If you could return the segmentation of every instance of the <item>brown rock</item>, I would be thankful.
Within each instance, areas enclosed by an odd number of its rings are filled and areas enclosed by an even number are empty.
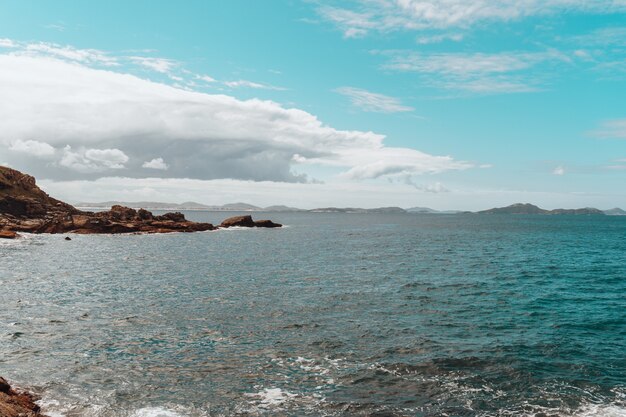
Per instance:
[[[16,391],[9,385],[7,381],[0,377],[0,417],[45,417],[40,411],[40,407],[34,403],[35,399],[31,394]]]
[[[160,221],[167,221],[180,222],[184,222],[186,221],[185,217],[182,213],[178,212],[174,212],[170,213],[167,213],[163,215],[158,216],[154,216],[154,219]]]
[[[18,235],[16,232],[7,230],[0,230],[0,239],[14,239],[18,237]]]
[[[258,220],[260,221],[255,221],[254,223],[256,227],[273,228],[277,228],[282,227],[282,224],[274,223],[273,221],[269,220]]]
[[[226,228],[238,226],[241,227],[255,227],[255,224],[250,215],[245,215],[243,216],[236,216],[228,218],[223,221],[222,222],[219,227],[222,228]]]
[[[119,205],[115,205],[108,211],[94,213],[81,211],[70,205],[50,197],[37,186],[34,178],[15,170],[0,166],[0,230],[7,230],[6,236],[11,236],[15,232],[46,233],[110,234],[129,233],[151,233],[192,232],[214,230],[215,226],[209,223],[198,223],[186,220],[184,214],[177,212],[156,216],[144,209],[137,210]],[[254,222],[250,216],[237,216],[225,220],[220,227],[240,226],[245,227],[280,227],[281,225],[265,220]]]
[[[250,215],[245,215],[243,216],[237,216],[225,219],[219,226],[221,228],[236,227],[234,226],[243,227],[258,227],[271,228],[282,227],[282,224],[275,223],[270,220],[264,220],[254,221]]]

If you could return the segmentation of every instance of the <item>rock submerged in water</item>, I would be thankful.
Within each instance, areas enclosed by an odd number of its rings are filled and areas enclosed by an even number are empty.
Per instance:
[[[0,417],[45,417],[40,411],[40,407],[34,403],[35,399],[31,394],[15,391],[4,378],[0,377]]]
[[[275,223],[270,220],[264,220],[254,221],[250,215],[244,215],[242,216],[236,216],[225,219],[219,226],[219,228],[240,227],[254,227],[271,228],[282,227],[282,224]]]
[[[218,229],[213,224],[189,221],[179,212],[156,215],[144,209],[137,210],[115,204],[109,211],[97,212],[89,212],[81,211],[70,205],[50,197],[37,186],[34,178],[13,169],[0,166],[0,238],[12,239],[18,236],[15,232],[43,233],[59,234],[63,233],[92,234],[153,233],[188,232],[208,231]],[[269,220],[253,221],[251,216],[237,216],[224,221],[220,227],[280,227],[282,226]]]

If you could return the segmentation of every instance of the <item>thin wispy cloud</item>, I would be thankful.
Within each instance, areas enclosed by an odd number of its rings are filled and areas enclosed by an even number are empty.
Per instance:
[[[50,24],[44,25],[44,28],[53,30],[61,32],[64,32],[66,28],[64,24],[60,23],[54,23]]]
[[[471,27],[486,22],[509,22],[533,16],[548,16],[564,12],[573,13],[603,14],[625,12],[626,4],[622,1],[552,0],[477,0],[473,1],[459,0],[444,0],[435,2],[427,0],[379,0],[375,1],[365,0],[353,0],[343,7],[322,6],[317,10],[321,17],[331,22],[348,37],[362,37],[372,31],[385,32],[400,30],[418,31],[433,30],[446,30]]]
[[[81,49],[69,46],[45,42],[27,43],[17,42],[13,41],[13,48],[18,50],[14,53],[35,56],[44,55],[91,65],[118,66],[119,64],[117,59],[103,51],[95,49]]]
[[[616,139],[626,139],[626,119],[617,119],[603,122],[599,128],[591,132],[591,135],[599,138]]]
[[[14,48],[18,47],[18,44],[12,40],[10,39],[4,38],[0,38],[0,48]]]
[[[445,42],[446,41],[460,42],[464,39],[464,35],[460,33],[445,33],[441,34],[427,35],[417,37],[416,42],[421,45],[425,45]]]
[[[134,62],[154,71],[165,74],[170,74],[173,68],[174,68],[178,65],[176,61],[168,59],[160,58],[134,56],[129,58]]]
[[[246,80],[236,80],[234,81],[224,81],[224,85],[231,88],[244,88],[259,89],[281,91],[286,89],[284,88],[275,86]]]
[[[532,71],[536,70],[541,65],[548,65],[556,63],[568,63],[571,59],[565,54],[554,50],[543,52],[466,53],[434,53],[428,54],[404,51],[376,51],[375,53],[387,57],[387,62],[381,66],[385,70],[420,74],[425,82],[435,87],[481,94],[498,93],[515,93],[536,91],[542,88],[538,79],[533,76]]]
[[[362,89],[351,87],[342,87],[335,90],[337,92],[349,98],[353,106],[367,112],[386,113],[411,112],[414,108],[404,105],[399,99],[381,94],[375,93]]]

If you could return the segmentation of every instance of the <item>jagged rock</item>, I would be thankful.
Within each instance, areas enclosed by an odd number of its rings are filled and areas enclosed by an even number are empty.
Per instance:
[[[250,215],[245,215],[243,216],[236,216],[225,219],[220,225],[219,228],[238,227],[256,227],[271,228],[282,227],[282,224],[275,223],[270,220],[264,220],[254,221]]]
[[[0,230],[0,239],[14,239],[18,237],[18,235],[16,232],[7,230]]]
[[[154,216],[154,219],[158,221],[167,221],[182,222],[186,221],[185,217],[182,213],[178,212],[170,212],[172,213],[167,213],[163,215],[158,216]]]
[[[275,228],[282,227],[282,224],[274,223],[273,221],[269,220],[260,220],[254,222],[255,226],[256,227],[271,228]]]
[[[131,208],[115,205],[108,211],[94,213],[81,211],[70,205],[50,197],[37,186],[34,178],[13,169],[0,166],[0,230],[6,230],[7,238],[15,232],[48,233],[66,233],[71,232],[83,234],[115,233],[133,233],[138,232],[149,233],[187,232],[214,230],[214,226],[209,223],[197,223],[186,220],[182,213],[169,213],[159,216],[155,216],[147,210],[135,210]]]
[[[156,216],[144,209],[137,210],[119,205],[112,206],[111,210],[93,213],[81,211],[70,205],[50,197],[37,186],[34,178],[13,169],[0,166],[0,230],[15,232],[46,233],[56,234],[72,232],[79,234],[101,234],[191,232],[213,230],[217,228],[209,223],[189,222],[181,212],[168,213]],[[268,220],[254,221],[251,216],[237,216],[225,220],[220,227],[240,226],[245,227],[281,227],[281,225]]]
[[[40,411],[40,407],[34,403],[35,399],[32,395],[14,390],[6,380],[0,377],[0,417],[45,417]]]
[[[255,223],[250,215],[245,215],[243,216],[236,216],[228,218],[223,221],[222,222],[219,227],[223,228],[236,227],[236,226],[241,227],[255,227]]]

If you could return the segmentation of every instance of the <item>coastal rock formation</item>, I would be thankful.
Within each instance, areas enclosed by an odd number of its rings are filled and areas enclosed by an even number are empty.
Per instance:
[[[219,228],[240,227],[256,227],[269,228],[282,227],[282,224],[275,223],[270,220],[264,220],[254,221],[250,215],[244,215],[242,216],[236,216],[225,219],[220,225]]]
[[[193,232],[215,230],[215,226],[209,223],[200,223],[187,220],[183,214],[179,212],[155,215],[144,209],[137,210],[115,204],[109,211],[95,212],[81,211],[70,205],[50,197],[37,186],[34,178],[13,169],[0,166],[0,237],[15,238],[15,232],[46,233],[111,234],[130,233],[150,233]],[[243,216],[244,220],[227,219],[222,227],[238,226],[249,227],[280,227],[281,225],[265,220],[254,222],[250,216]]]
[[[18,235],[16,232],[8,230],[0,230],[0,239],[14,239],[18,237]]]
[[[34,399],[30,394],[18,392],[11,387],[6,380],[0,377],[0,417],[46,417],[40,413],[40,407],[34,403]]]

